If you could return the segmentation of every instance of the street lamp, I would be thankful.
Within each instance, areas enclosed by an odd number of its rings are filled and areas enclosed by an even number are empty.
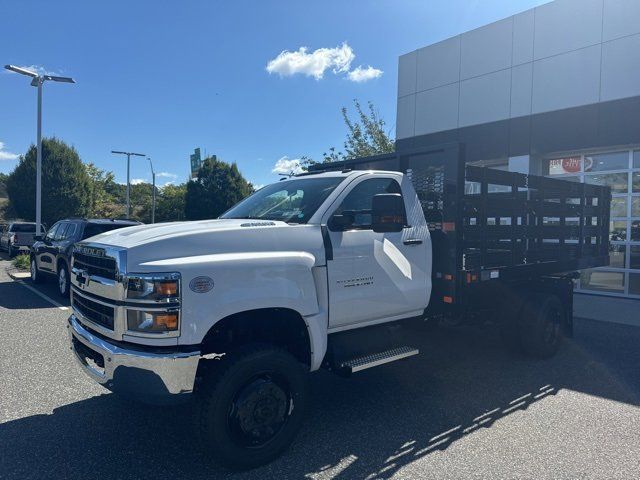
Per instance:
[[[152,161],[150,157],[147,157],[148,161],[149,159],[152,175],[152,210],[151,223],[154,224],[155,222],[155,217],[156,197],[156,192],[155,181],[156,175],[154,170],[153,167]]]
[[[130,213],[130,156],[139,156],[143,157],[147,155],[143,154],[130,152],[116,151],[111,151],[112,154],[119,154],[127,156],[127,173],[126,196],[126,218],[129,219]]]
[[[48,80],[57,82],[70,83],[75,83],[74,79],[69,77],[65,77],[42,74],[42,75],[24,68],[12,65],[5,65],[5,69],[24,75],[28,76],[32,78],[31,85],[38,88],[37,99],[37,157],[36,180],[36,235],[41,234],[41,188],[42,154],[41,135],[42,113],[42,89],[44,82]]]

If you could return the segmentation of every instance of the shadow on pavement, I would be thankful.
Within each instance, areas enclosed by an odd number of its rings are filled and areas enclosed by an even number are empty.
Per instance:
[[[18,280],[13,280],[5,273],[4,269],[8,267],[9,263],[0,261],[0,295],[0,308],[26,310],[30,309],[51,308],[55,306],[37,294],[19,284],[23,283],[50,298],[58,304],[69,307],[70,303],[69,298],[62,298],[59,294],[55,276],[46,274],[43,282],[39,284],[34,284],[29,278]]]
[[[53,306],[50,302],[30,291],[16,282],[7,277],[8,281],[4,282],[0,282],[0,308],[23,310],[30,309],[52,308]]]
[[[630,391],[624,385],[630,382],[639,385],[639,373],[617,369],[624,361],[638,365],[640,329],[628,330],[624,326],[577,321],[577,339],[567,342],[556,359],[538,361],[510,357],[501,349],[494,333],[483,330],[438,330],[419,346],[424,353],[421,357],[364,372],[348,380],[323,372],[312,376],[312,400],[308,421],[291,449],[270,465],[248,472],[235,474],[233,478],[301,478],[336,469],[336,478],[388,477],[404,466],[435,451],[444,450],[461,438],[482,428],[490,428],[498,420],[555,394],[561,389],[569,389],[640,406],[638,391]],[[105,394],[57,408],[50,415],[34,415],[0,425],[0,478],[12,479],[35,478],[179,478],[202,479],[229,478],[229,472],[210,462],[201,450],[193,428],[195,405],[168,408],[150,407],[126,403],[111,394]],[[607,345],[600,334],[603,328],[612,333],[610,342],[617,342],[617,349]]]

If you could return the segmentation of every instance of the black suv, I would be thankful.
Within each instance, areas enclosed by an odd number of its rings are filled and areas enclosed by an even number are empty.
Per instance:
[[[140,225],[140,222],[125,220],[95,219],[65,219],[54,224],[43,238],[35,242],[31,249],[30,269],[32,282],[38,283],[44,280],[43,273],[57,276],[60,295],[68,298],[70,286],[69,275],[72,250],[75,243],[90,237],[112,230],[131,226]]]

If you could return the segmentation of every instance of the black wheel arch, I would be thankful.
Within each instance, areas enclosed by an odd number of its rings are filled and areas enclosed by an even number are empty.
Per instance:
[[[286,308],[263,308],[235,313],[228,316],[215,323],[205,335],[201,344],[202,354],[215,353],[224,353],[236,350],[248,344],[259,343],[273,345],[287,351],[299,361],[307,366],[311,365],[311,340],[306,323],[300,313],[292,309]]]

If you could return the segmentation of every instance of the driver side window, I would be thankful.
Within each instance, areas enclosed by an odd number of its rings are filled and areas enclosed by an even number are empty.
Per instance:
[[[402,194],[400,186],[395,179],[385,178],[376,178],[363,181],[354,187],[347,195],[332,216],[349,216],[354,220],[344,230],[368,230],[372,228],[372,211],[373,197],[378,194],[392,193],[397,194]]]
[[[45,237],[46,240],[52,241],[54,240],[57,232],[61,224],[59,223],[55,223],[47,233]]]

